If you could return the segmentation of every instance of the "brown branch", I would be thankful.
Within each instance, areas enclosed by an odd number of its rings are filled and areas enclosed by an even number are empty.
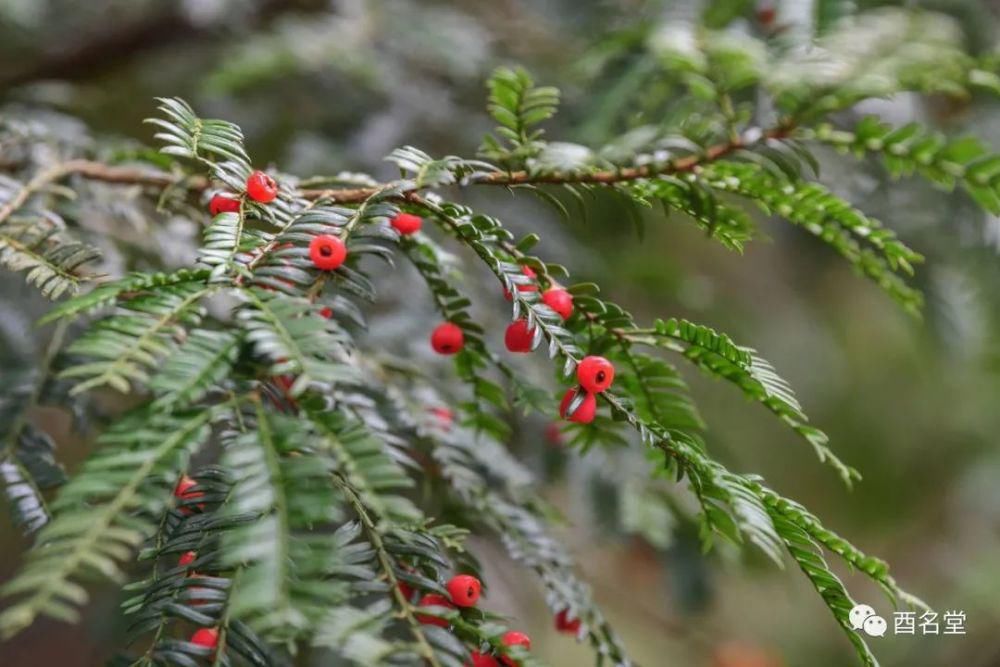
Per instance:
[[[471,181],[468,185],[487,185],[511,187],[527,185],[578,184],[599,184],[606,185],[692,171],[704,164],[767,140],[786,138],[794,128],[789,124],[780,124],[751,139],[741,137],[709,147],[704,152],[686,156],[664,163],[590,172],[557,172],[537,174],[522,170],[509,172],[496,171]],[[181,186],[190,191],[199,193],[211,187],[210,179],[202,176],[191,177],[137,167],[115,166],[89,160],[71,160],[39,173],[0,212],[0,221],[23,204],[31,194],[66,176],[77,175],[95,181],[163,188]],[[296,194],[306,199],[348,204],[364,202],[392,184],[383,183],[368,187],[299,190]]]
[[[654,177],[660,175],[688,172],[702,164],[718,159],[741,149],[750,147],[764,140],[786,138],[793,128],[786,124],[782,124],[761,133],[759,138],[748,141],[741,137],[709,147],[703,153],[690,155],[665,163],[594,172],[570,173],[532,174],[526,171],[506,172],[497,172],[472,182],[479,184],[511,186],[531,184],[611,184]]]
[[[162,188],[170,187],[184,183],[187,189],[199,192],[208,188],[209,184],[208,179],[200,176],[188,177],[182,177],[171,173],[137,167],[113,166],[98,162],[85,160],[72,160],[63,164],[63,175],[78,175],[91,180],[116,184],[135,185],[141,185]]]
[[[33,194],[42,191],[52,184],[70,175],[79,175],[91,180],[119,184],[153,186],[161,189],[184,183],[192,190],[203,190],[208,187],[208,180],[203,177],[182,177],[165,172],[131,167],[110,166],[103,163],[86,160],[70,160],[47,168],[39,172],[20,188],[15,195],[0,208],[0,224],[13,213],[23,206]]]

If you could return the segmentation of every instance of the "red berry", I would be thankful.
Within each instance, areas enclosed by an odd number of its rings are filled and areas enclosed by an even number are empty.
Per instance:
[[[183,475],[178,481],[175,487],[174,492],[175,497],[180,498],[184,498],[189,497],[189,489],[197,485],[197,482],[193,479],[186,475]]]
[[[177,483],[174,491],[174,495],[179,498],[187,497],[188,490],[197,485],[196,481],[187,475],[182,475]]]
[[[570,620],[568,610],[564,609],[557,614],[555,618],[555,628],[560,632],[575,635],[578,633],[581,626],[581,620],[577,618]]]
[[[530,637],[523,633],[516,631],[507,631],[501,638],[501,642],[506,646],[512,647],[515,646],[521,646],[530,651],[531,643]],[[509,657],[501,657],[501,662],[509,667],[516,667],[519,663]]]
[[[603,392],[611,386],[615,373],[613,365],[606,358],[591,355],[584,358],[577,367],[577,378],[581,386],[588,392],[597,393]]]
[[[573,314],[573,298],[571,294],[564,289],[554,287],[547,290],[543,293],[541,298],[542,302],[562,317],[563,321],[567,319]]]
[[[223,194],[215,194],[211,199],[209,205],[209,212],[213,217],[225,212],[238,212],[240,209],[240,200]]]
[[[214,628],[201,628],[192,635],[190,642],[197,645],[212,649],[216,648],[218,641],[218,630]]]
[[[397,584],[397,588],[406,600],[411,600],[414,590],[410,585],[400,580]]]
[[[174,496],[181,500],[187,500],[202,497],[204,492],[190,490],[197,485],[197,481],[186,475],[182,475],[175,488],[174,492]],[[193,511],[189,506],[185,505],[179,509],[183,514],[189,514]],[[204,509],[204,503],[197,504],[198,509]]]
[[[505,335],[505,345],[510,352],[521,353],[526,353],[531,352],[535,333],[535,329],[529,329],[528,324],[526,319],[520,319],[508,325]]]
[[[178,562],[178,566],[186,567],[195,561],[197,557],[196,551],[188,551],[183,553],[180,557]]]
[[[563,443],[563,435],[560,426],[557,422],[550,422],[545,427],[544,433],[547,441],[554,446],[561,446]]]
[[[326,319],[330,319],[333,315],[333,311],[331,307],[327,306],[322,308],[319,312],[320,316]]]
[[[471,662],[466,663],[467,667],[497,667],[500,665],[493,656],[476,651],[471,652]]]
[[[410,235],[420,231],[422,224],[422,218],[417,215],[401,212],[391,219],[391,224],[401,235]]]
[[[533,292],[538,291],[538,287],[534,282],[529,282],[524,284],[518,284],[517,287],[518,291],[523,292]],[[523,274],[531,279],[535,279],[537,274],[529,267],[525,266],[521,268]],[[505,298],[509,301],[512,300],[512,296],[509,290],[505,288],[504,293]]]
[[[777,10],[775,6],[769,2],[760,5],[756,11],[756,17],[759,23],[765,26],[771,26],[773,23],[777,15]]]
[[[450,322],[445,322],[436,327],[432,333],[431,338],[431,344],[433,349],[438,353],[444,355],[450,355],[455,354],[461,350],[464,344],[464,335],[462,329],[455,324]]]
[[[439,421],[443,427],[450,427],[454,420],[454,414],[451,409],[444,407],[434,407],[429,410]]]
[[[712,667],[774,667],[785,663],[770,651],[750,644],[730,641],[717,646],[712,653]]]
[[[277,196],[278,190],[278,186],[275,180],[267,174],[259,170],[253,172],[247,180],[246,185],[247,194],[255,201],[262,203],[268,203],[274,200]]]
[[[582,403],[571,416],[567,416],[567,411],[570,404],[578,391],[574,388],[567,390],[562,400],[560,406],[560,416],[564,419],[574,422],[583,424],[587,424],[593,421],[596,413],[596,399],[594,395],[584,391],[584,398]]]
[[[453,606],[450,600],[442,595],[431,593],[423,596],[418,603],[419,606],[428,607],[428,606],[453,608]],[[424,624],[447,628],[449,624],[447,620],[434,616],[417,613],[416,617],[418,621]]]
[[[326,271],[334,270],[341,266],[347,257],[347,250],[343,241],[338,237],[324,234],[316,236],[310,241],[309,250],[310,259],[318,269]]]
[[[474,606],[480,597],[481,591],[481,581],[472,575],[462,575],[457,575],[448,581],[446,586],[452,601],[456,606],[465,608]]]

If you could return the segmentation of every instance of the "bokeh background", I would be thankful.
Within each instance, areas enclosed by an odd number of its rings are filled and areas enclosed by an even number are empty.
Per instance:
[[[824,153],[822,181],[892,227],[927,259],[916,280],[928,299],[923,320],[907,315],[812,236],[777,221],[759,220],[765,235],[736,255],[708,239],[681,216],[649,211],[641,239],[631,218],[610,202],[597,199],[566,220],[540,200],[498,192],[462,194],[466,200],[506,221],[514,231],[538,230],[543,238],[538,254],[567,265],[576,278],[596,281],[642,321],[675,315],[708,324],[759,350],[792,384],[811,419],[831,436],[833,448],[865,477],[851,492],[791,432],[732,390],[684,369],[707,422],[709,448],[735,470],[761,473],[777,490],[800,501],[865,550],[888,559],[899,582],[940,610],[964,610],[969,634],[958,637],[889,637],[871,641],[884,666],[985,667],[1000,664],[1000,339],[1000,221],[978,211],[963,195],[942,192],[915,178],[892,183],[882,167]],[[254,161],[302,175],[357,171],[393,177],[383,157],[397,145],[413,144],[435,155],[472,155],[491,124],[485,112],[485,78],[497,64],[523,64],[541,81],[563,88],[563,111],[548,127],[550,136],[597,145],[656,110],[635,101],[656,96],[656,60],[643,49],[643,38],[663,25],[698,19],[706,4],[695,0],[441,0],[0,0],[0,113],[33,114],[76,142],[150,142],[154,96],[183,96],[203,115],[228,118],[243,126]],[[545,420],[533,415],[520,422],[514,447],[547,485],[546,495],[568,518],[562,529],[604,609],[641,664],[720,667],[843,666],[855,661],[850,646],[814,591],[791,564],[782,572],[758,557],[723,547],[704,556],[694,526],[648,500],[642,455],[616,452],[570,456],[545,441]],[[98,592],[83,624],[74,628],[45,621],[0,648],[0,664],[12,667],[100,665],[123,635],[115,591]],[[532,578],[508,562],[494,543],[477,542],[490,576],[489,608],[508,613],[533,635],[537,654],[555,667],[589,664],[588,651],[555,632]],[[108,254],[111,271],[188,261],[199,231],[182,219],[137,220],[115,213],[117,189],[85,223],[129,241]],[[917,119],[952,135],[973,132],[1000,150],[1000,105],[986,97],[961,100],[901,97],[864,106],[895,124]],[[371,340],[418,357],[426,354],[418,340],[435,315],[412,275],[401,267],[384,275]],[[0,273],[0,377],[40,353],[32,321],[45,307],[18,278]],[[949,16],[964,47],[974,54],[996,50],[1000,3],[986,0],[905,2]],[[66,414],[42,413],[70,470],[88,451],[87,437],[71,435]],[[10,576],[24,541],[5,515],[0,518],[0,580]],[[808,35],[812,2],[777,1],[776,26]],[[889,603],[865,578],[840,570],[856,598],[889,615]],[[481,293],[479,313],[502,337],[504,310],[499,296]],[[731,28],[760,34],[753,3],[731,1],[737,16]],[[847,8],[862,12],[889,3],[865,1]]]

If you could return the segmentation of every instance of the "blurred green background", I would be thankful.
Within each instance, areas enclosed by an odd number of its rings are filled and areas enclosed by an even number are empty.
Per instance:
[[[916,179],[891,182],[882,167],[824,153],[823,182],[893,228],[927,259],[916,280],[928,299],[923,321],[910,317],[813,237],[778,221],[760,220],[766,235],[739,255],[716,245],[680,216],[649,212],[641,239],[630,217],[611,201],[597,200],[567,221],[540,200],[498,192],[462,194],[474,206],[502,218],[515,231],[539,230],[543,238],[538,254],[568,265],[575,278],[598,281],[612,298],[629,306],[640,322],[673,315],[708,324],[759,350],[792,383],[808,415],[831,436],[832,447],[865,477],[851,492],[792,433],[731,389],[685,371],[709,427],[708,445],[731,469],[765,475],[770,485],[814,510],[833,529],[892,564],[897,580],[937,609],[966,611],[968,635],[873,638],[873,649],[884,665],[989,667],[1000,659],[1000,377],[998,310],[1000,220],[981,213],[960,194],[943,193]],[[656,97],[656,64],[641,46],[645,37],[661,25],[696,20],[710,3],[625,0],[253,0],[0,0],[0,113],[43,114],[70,135],[83,134],[79,126],[52,111],[81,119],[100,140],[152,140],[141,120],[153,113],[153,96],[182,96],[204,115],[227,118],[243,126],[254,161],[304,176],[352,170],[393,177],[383,157],[397,145],[413,144],[435,155],[472,155],[491,123],[485,113],[485,78],[497,64],[523,64],[542,82],[563,88],[563,111],[549,127],[549,136],[597,145],[653,112],[634,100]],[[607,613],[641,664],[725,667],[838,666],[854,663],[850,646],[814,591],[792,565],[783,573],[757,557],[724,549],[702,556],[694,527],[656,513],[630,494],[629,475],[643,476],[642,457],[594,452],[577,461],[544,442],[544,420],[531,416],[518,430],[517,450],[549,481],[547,495],[569,518],[564,533]],[[0,665],[100,665],[125,629],[116,616],[116,594],[97,596],[85,623],[75,629],[45,621],[0,649]],[[537,654],[555,667],[589,664],[588,651],[556,633],[531,577],[508,562],[495,544],[478,542],[492,584],[487,606],[512,615],[533,635]],[[988,99],[954,100],[901,97],[866,106],[895,124],[917,119],[951,134],[973,132],[1000,150],[1000,105]],[[17,277],[0,276],[0,368],[9,369],[36,351],[30,323],[44,308]],[[102,222],[134,240],[135,254],[117,257],[120,268],[188,260],[197,232],[168,219],[159,228],[131,227],[108,209]],[[385,276],[373,337],[391,342],[433,317],[429,302],[402,268]],[[951,16],[972,53],[996,50],[1000,2],[931,0],[911,4]],[[812,2],[777,1],[777,31],[808,35]],[[0,520],[0,581],[10,575],[24,543],[5,515]],[[88,451],[85,440],[69,435],[65,415],[45,413],[70,468]],[[762,33],[753,2],[713,2],[733,15],[732,30]],[[886,599],[864,578],[839,569],[856,598],[890,615]],[[502,332],[502,303],[493,293],[481,295],[482,317]],[[639,516],[659,535],[639,537],[622,527]],[[845,12],[887,4],[863,1]]]

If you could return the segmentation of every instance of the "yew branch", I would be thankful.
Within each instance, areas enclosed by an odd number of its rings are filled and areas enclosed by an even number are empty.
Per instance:
[[[468,181],[467,185],[486,185],[512,187],[528,185],[579,184],[612,184],[692,171],[703,165],[742,149],[747,149],[763,141],[788,137],[794,128],[789,124],[783,123],[765,131],[745,134],[707,148],[701,152],[661,163],[594,171],[554,172],[534,173],[523,170],[493,172]],[[23,197],[17,197],[0,210],[0,221],[25,201],[29,195],[58,180],[73,175],[96,181],[116,184],[145,186],[160,189],[177,186],[198,194],[211,186],[210,180],[202,176],[192,177],[138,167],[110,165],[90,160],[71,160],[41,172],[24,188]],[[392,186],[390,182],[368,187],[317,189],[300,189],[296,194],[306,199],[346,204],[364,202],[380,191]]]

